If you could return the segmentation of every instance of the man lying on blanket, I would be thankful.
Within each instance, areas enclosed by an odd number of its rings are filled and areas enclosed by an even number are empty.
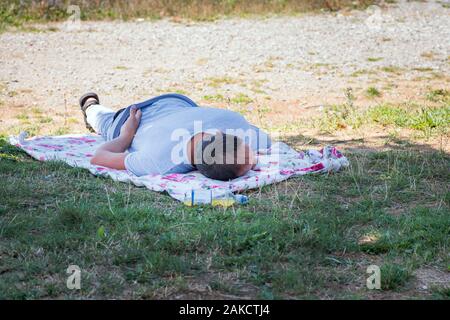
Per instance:
[[[166,94],[128,107],[115,112],[109,108],[101,105],[97,93],[87,93],[80,98],[80,105],[88,129],[102,135],[107,142],[98,148],[90,163],[120,170],[126,169],[137,176],[152,174],[183,173],[195,170],[212,179],[227,181],[244,175],[256,166],[256,152],[260,149],[267,149],[272,144],[269,136],[261,130],[250,124],[238,113],[223,109],[200,107],[187,97],[179,94]]]

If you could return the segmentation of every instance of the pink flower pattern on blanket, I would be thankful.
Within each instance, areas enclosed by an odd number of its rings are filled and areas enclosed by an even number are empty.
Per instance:
[[[275,142],[270,150],[266,150],[258,155],[258,166],[244,176],[234,180],[226,182],[209,179],[197,172],[192,172],[185,174],[172,174],[160,175],[154,174],[141,177],[137,177],[125,170],[117,170],[99,166],[91,165],[90,161],[97,147],[105,141],[98,135],[79,135],[73,134],[61,136],[37,137],[25,140],[23,136],[10,138],[10,142],[23,150],[36,159],[43,161],[57,160],[63,161],[72,166],[85,168],[95,175],[104,175],[116,180],[124,182],[131,182],[139,186],[144,186],[151,190],[158,191],[167,191],[174,199],[183,200],[185,194],[194,190],[208,190],[212,189],[237,192],[282,181],[291,177],[305,174],[336,171],[348,165],[348,161],[336,148],[328,146],[320,150],[310,150],[303,152],[298,152],[281,142]]]

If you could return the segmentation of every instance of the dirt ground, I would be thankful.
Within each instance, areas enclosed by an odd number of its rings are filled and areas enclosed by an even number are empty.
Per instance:
[[[450,10],[440,2],[400,2],[380,7],[371,7],[364,11],[349,11],[288,17],[270,17],[247,19],[232,18],[209,22],[195,22],[176,19],[155,21],[61,23],[35,26],[29,29],[6,32],[0,35],[0,133],[4,135],[15,134],[25,129],[32,134],[53,134],[85,131],[77,103],[78,97],[86,91],[94,90],[99,93],[102,103],[115,109],[167,92],[179,92],[187,95],[203,105],[229,108],[241,112],[253,122],[276,134],[306,136],[299,146],[313,139],[327,143],[341,143],[345,148],[382,147],[389,144],[389,133],[383,128],[364,128],[360,130],[341,130],[330,135],[319,132],[312,122],[313,117],[320,117],[327,106],[346,102],[344,90],[351,87],[357,108],[364,108],[383,103],[417,103],[428,104],[427,95],[431,90],[450,88]],[[448,150],[448,139],[442,136],[414,141],[417,145]],[[396,130],[395,139],[412,140],[415,133],[407,130]],[[370,97],[367,93],[370,88],[374,88],[380,93]]]

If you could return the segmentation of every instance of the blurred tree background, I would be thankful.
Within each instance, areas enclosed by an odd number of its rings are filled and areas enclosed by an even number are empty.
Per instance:
[[[70,15],[67,11],[68,5],[79,5],[82,20],[122,19],[126,20],[136,18],[158,19],[165,17],[178,17],[199,20],[212,20],[222,16],[262,15],[271,14],[295,14],[312,11],[321,10],[333,11],[345,8],[357,9],[366,7],[377,1],[371,0],[249,0],[130,0],[126,1],[116,0],[19,0],[0,0],[0,24],[4,26],[12,25],[19,26],[25,22],[35,22],[58,21],[65,19]]]

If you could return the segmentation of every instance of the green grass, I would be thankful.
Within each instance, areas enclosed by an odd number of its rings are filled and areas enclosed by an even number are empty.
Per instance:
[[[203,96],[203,100],[204,100],[208,102],[223,102],[228,100],[224,97],[224,96],[220,94],[215,94],[217,95],[207,95]]]
[[[433,68],[427,67],[416,67],[418,68],[413,68],[414,71],[423,72],[430,72],[434,70]]]
[[[353,77],[358,77],[366,75],[375,75],[377,71],[365,69],[360,69],[362,70],[357,70],[353,72],[350,76]]]
[[[394,264],[385,264],[380,268],[381,278],[381,290],[391,290],[405,285],[411,276],[410,272],[404,268],[398,265]]]
[[[402,105],[398,106],[394,105],[384,104],[383,105],[379,105],[369,110],[368,115],[370,120],[384,126],[395,126],[401,128],[406,128],[418,130],[429,136],[434,132],[441,133],[448,130],[450,122],[450,105],[443,105],[436,107],[430,107],[414,105],[409,104],[404,106]]]
[[[27,114],[23,113],[18,115],[17,114],[16,118],[23,121],[29,120],[29,116]]]
[[[385,127],[402,128],[415,130],[421,133],[425,137],[430,137],[434,135],[444,135],[448,133],[450,122],[450,104],[442,97],[446,97],[440,90],[429,94],[428,98],[438,102],[438,105],[431,106],[413,103],[397,104],[378,104],[366,110],[356,107],[351,103],[331,106],[326,109],[321,117],[317,118],[314,124],[323,132],[333,133],[338,130],[349,128],[357,129],[365,125],[377,125]],[[369,88],[366,93],[370,97],[382,95],[376,88]]]
[[[229,85],[238,84],[239,82],[239,80],[234,78],[228,77],[213,77],[207,79],[208,83],[208,86],[215,88],[219,88],[225,85]]]
[[[253,102],[253,99],[251,98],[247,95],[243,93],[239,93],[229,98],[222,95],[223,94],[207,95],[203,96],[203,100],[207,101],[208,102],[228,102],[237,105],[245,105],[249,104]]]
[[[115,66],[114,69],[117,70],[123,71],[125,70],[129,70],[129,68],[125,66],[119,65],[117,66]]]
[[[247,95],[242,93],[238,93],[240,94],[237,94],[233,97],[230,99],[231,103],[237,104],[241,104],[245,105],[253,102],[253,100]]]
[[[402,73],[403,69],[399,67],[395,66],[386,66],[381,68],[382,71],[388,73],[399,75]]]
[[[166,93],[175,93],[184,95],[188,95],[189,93],[185,90],[179,88],[173,87],[168,87],[170,88],[160,89],[156,90],[159,92]]]
[[[351,128],[356,129],[360,127],[364,123],[364,119],[358,110],[346,104],[340,105],[334,105],[326,108],[322,116],[313,122],[314,127],[318,127],[321,132],[328,133],[332,133],[339,130],[347,128]]]
[[[414,270],[427,266],[447,270],[450,227],[449,155],[439,152],[391,151],[348,154],[351,164],[350,168],[337,174],[304,176],[249,192],[251,202],[247,205],[224,209],[209,207],[186,207],[166,195],[91,175],[85,170],[73,168],[58,162],[41,163],[31,159],[18,149],[0,139],[0,299],[68,298],[170,298],[176,295],[214,297],[225,295],[270,299],[285,298],[370,298],[375,293],[365,288],[366,267],[377,263],[382,269],[382,293],[388,297],[392,292],[409,297],[422,297],[423,293],[409,290],[414,286]],[[67,266],[77,264],[82,269],[81,290],[72,292],[66,288]],[[445,288],[435,288],[430,296],[449,296]],[[360,242],[368,234],[371,241]]]
[[[430,91],[429,91],[426,96],[427,100],[434,102],[445,102],[448,104],[450,104],[450,92],[449,90],[441,89],[435,89]]]
[[[338,105],[334,105],[325,109],[322,116],[312,122],[314,126],[319,128],[322,132],[331,133],[338,130],[350,127],[351,128],[358,128],[364,123],[364,119],[360,112],[354,103],[355,97],[353,96],[352,89],[348,88],[345,93],[347,102],[344,104]]]
[[[449,300],[450,298],[450,286],[446,286],[448,287],[436,287],[432,288],[433,294],[433,298],[436,299]]]
[[[366,91],[366,93],[367,97],[371,98],[380,97],[382,96],[382,94],[377,88],[373,87],[369,87]]]

